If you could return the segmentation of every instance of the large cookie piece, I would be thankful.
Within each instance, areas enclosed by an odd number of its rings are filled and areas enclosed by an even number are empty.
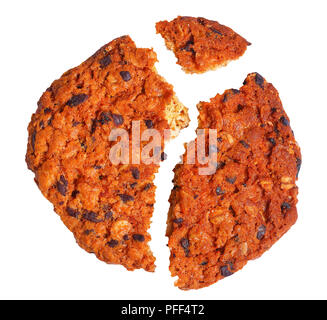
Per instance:
[[[199,128],[206,129],[217,129],[216,143],[208,143],[209,135],[208,130],[203,133],[205,139],[200,135],[191,143],[183,157],[183,164],[178,164],[175,169],[174,187],[170,199],[171,205],[168,218],[167,233],[171,253],[170,260],[170,269],[173,276],[179,276],[176,285],[182,289],[196,289],[208,286],[240,270],[248,261],[259,257],[273,245],[295,222],[297,218],[296,206],[298,189],[295,184],[301,164],[301,154],[291,129],[289,120],[282,106],[277,90],[257,73],[249,74],[240,90],[233,89],[217,95],[208,102],[199,103]],[[203,162],[203,155],[208,156],[209,150],[211,154],[209,165]],[[209,168],[206,175],[199,171]],[[206,155],[203,151],[198,158],[199,150],[206,150]]]
[[[177,63],[182,66],[183,70],[188,73],[202,73],[226,65],[229,61],[237,59],[243,55],[250,43],[231,29],[214,21],[208,20],[204,18],[184,17],[179,16],[171,21],[161,21],[156,24],[156,30],[164,38],[167,48],[173,51],[178,60]]]
[[[164,129],[171,129],[175,134],[188,124],[187,110],[174,95],[173,88],[155,71],[156,53],[149,49],[138,49],[128,35],[116,39],[104,46],[82,64],[64,73],[60,79],[53,82],[39,100],[38,107],[28,127],[29,136],[26,159],[28,166],[35,174],[35,180],[43,195],[54,205],[54,209],[64,223],[73,233],[79,245],[89,252],[95,253],[98,258],[108,263],[121,264],[129,270],[143,268],[148,271],[153,271],[155,259],[148,245],[150,238],[148,230],[155,200],[154,174],[158,171],[158,163],[146,164],[114,164],[109,160],[110,149],[118,143],[108,139],[113,129],[125,129],[132,142],[132,121],[140,119],[140,135],[148,128],[157,129],[163,137]],[[141,148],[148,143],[141,141]],[[132,153],[130,149],[129,158],[131,162]]]

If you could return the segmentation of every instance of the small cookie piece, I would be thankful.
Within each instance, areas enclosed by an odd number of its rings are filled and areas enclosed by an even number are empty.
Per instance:
[[[170,22],[164,21],[156,23],[156,30],[164,39],[168,49],[173,51],[178,60],[177,64],[181,65],[183,69],[186,73],[202,73],[226,65],[229,61],[237,59],[243,55],[250,43],[231,29],[214,21],[208,20],[204,18],[184,17],[179,16]]]
[[[296,222],[297,216],[296,206],[298,189],[295,184],[301,163],[301,155],[277,91],[272,84],[268,83],[257,73],[249,74],[240,90],[233,89],[217,95],[208,102],[198,103],[199,114],[199,128],[204,130],[205,141],[200,134],[196,140],[190,143],[183,157],[183,164],[179,164],[175,167],[174,188],[170,197],[170,207],[167,224],[167,233],[171,253],[170,260],[170,270],[173,276],[179,276],[176,285],[183,290],[196,289],[208,286],[240,270],[248,261],[259,257],[266,251]],[[209,143],[208,128],[217,129],[217,144]],[[210,165],[204,163],[199,155],[199,150],[206,150],[206,157],[211,150]],[[199,173],[199,169],[214,168],[207,175]]]
[[[113,164],[110,155],[111,148],[118,142],[108,140],[114,129],[124,129],[132,142],[132,121],[140,120],[140,136],[149,127],[158,130],[163,137],[164,129],[171,129],[176,133],[188,124],[187,110],[178,100],[174,94],[173,89],[155,70],[156,54],[152,49],[138,49],[128,35],[112,40],[79,66],[65,72],[59,80],[55,80],[38,101],[38,108],[28,127],[29,137],[26,158],[28,166],[35,174],[35,180],[43,195],[54,205],[54,209],[64,223],[73,233],[79,245],[87,251],[94,253],[100,259],[108,263],[121,264],[129,270],[143,268],[148,271],[153,271],[155,259],[148,245],[150,238],[148,230],[155,200],[154,174],[158,171],[158,164]],[[131,163],[132,151],[130,143],[129,159]],[[147,142],[140,141],[141,149]]]

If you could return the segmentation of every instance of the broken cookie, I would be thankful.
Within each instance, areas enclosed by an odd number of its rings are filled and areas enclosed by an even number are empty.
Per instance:
[[[290,229],[297,219],[297,190],[296,182],[301,164],[301,153],[290,126],[290,122],[282,106],[277,90],[258,73],[248,74],[243,86],[239,90],[233,89],[225,91],[222,95],[218,94],[208,102],[198,103],[200,132],[196,140],[188,144],[182,163],[175,167],[174,187],[170,197],[170,207],[167,224],[167,235],[169,239],[171,275],[179,277],[175,284],[182,289],[196,289],[208,286],[239,271],[248,261],[259,257]]]
[[[143,164],[132,148],[133,123],[137,120],[140,137],[150,127],[156,130],[162,138],[167,128],[175,135],[188,124],[187,110],[179,101],[175,95],[172,87],[155,71],[156,54],[152,49],[138,49],[128,35],[112,40],[79,66],[67,71],[44,92],[38,103],[38,109],[33,115],[28,127],[29,137],[26,158],[28,166],[35,174],[35,180],[43,195],[54,205],[54,209],[64,223],[74,235],[78,244],[87,251],[95,254],[99,259],[111,264],[121,264],[129,270],[141,268],[151,272],[155,268],[153,255],[148,245],[150,238],[148,230],[155,200],[154,176],[159,167],[158,163]],[[119,136],[122,140],[127,135],[127,162],[113,163],[111,152]],[[159,161],[164,143],[159,145],[158,153]],[[116,152],[119,161],[123,149]],[[144,146],[147,142],[140,141],[138,147]],[[111,139],[114,131],[118,134]]]
[[[237,59],[243,55],[250,43],[227,26],[222,25],[215,21],[212,21],[204,18],[184,17],[179,16],[171,21],[161,21],[156,24],[156,31],[164,38],[167,48],[173,51],[177,59],[177,63],[182,66],[183,70],[188,73],[202,73],[226,65],[229,61]]]

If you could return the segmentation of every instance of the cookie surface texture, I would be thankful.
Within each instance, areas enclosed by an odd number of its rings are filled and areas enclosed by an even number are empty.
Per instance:
[[[301,154],[291,129],[289,119],[284,110],[276,89],[256,72],[248,75],[243,85],[239,90],[233,89],[225,91],[222,95],[218,94],[208,102],[198,103],[199,114],[199,128],[204,130],[205,140],[198,134],[197,139],[189,144],[186,152],[183,157],[183,164],[179,164],[175,167],[174,188],[170,197],[170,207],[167,224],[167,233],[171,253],[170,260],[170,270],[173,276],[179,276],[175,284],[182,289],[196,289],[208,286],[238,271],[250,260],[258,258],[274,244],[296,222],[297,216],[296,208],[298,189],[295,184],[301,164]],[[209,128],[217,129],[216,144],[209,145]],[[207,157],[211,149],[208,165],[203,162],[198,150],[203,150],[204,145]],[[199,174],[199,168],[214,168],[213,173]]]
[[[208,20],[204,18],[184,17],[180,16],[170,22],[166,21],[161,21],[156,24],[156,31],[164,38],[167,48],[173,51],[177,59],[177,64],[181,65],[184,71],[188,73],[202,73],[226,65],[229,61],[237,59],[243,55],[250,43],[231,29],[214,21]]]
[[[157,129],[162,136],[165,129],[171,129],[176,133],[188,123],[187,111],[174,95],[173,88],[155,71],[156,54],[152,49],[138,49],[129,36],[123,36],[112,41],[100,49],[92,56],[76,68],[67,71],[46,90],[38,102],[38,109],[32,116],[28,129],[29,135],[26,159],[28,166],[35,174],[35,180],[43,195],[54,205],[54,209],[69,230],[73,232],[78,244],[87,251],[95,254],[99,259],[112,264],[121,264],[129,270],[141,268],[151,272],[155,268],[153,255],[148,245],[150,238],[148,230],[155,200],[154,175],[159,167],[158,163],[146,165],[142,163],[113,164],[110,160],[110,149],[118,142],[110,141],[109,136],[113,129],[124,129],[132,142],[132,121],[139,120],[140,134],[149,128]],[[129,161],[133,157],[129,151]],[[141,142],[142,146],[148,142]]]

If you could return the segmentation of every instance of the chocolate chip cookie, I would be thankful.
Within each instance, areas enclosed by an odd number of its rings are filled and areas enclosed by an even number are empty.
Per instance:
[[[258,73],[253,73],[248,75],[242,87],[225,91],[222,95],[218,94],[208,102],[198,103],[199,114],[199,128],[203,129],[195,141],[189,144],[183,158],[183,162],[175,167],[174,188],[170,197],[170,207],[167,224],[167,234],[169,238],[170,258],[170,270],[173,276],[179,276],[176,285],[183,290],[196,289],[208,286],[239,271],[248,261],[259,257],[290,229],[297,219],[297,190],[296,182],[301,165],[301,153],[290,126],[290,121],[283,108],[277,90]],[[209,129],[217,129],[215,140],[211,139]],[[202,173],[205,168],[211,170],[206,174]],[[204,151],[199,157],[199,149]],[[204,156],[209,161],[203,162]]]
[[[188,73],[202,73],[214,69],[221,66],[225,66],[229,61],[237,59],[243,55],[250,43],[227,26],[222,25],[215,21],[208,20],[204,18],[184,17],[179,16],[171,21],[161,21],[156,24],[156,30],[164,38],[167,48],[173,51],[178,60],[177,63],[182,66],[183,70]]]
[[[156,55],[153,50],[137,48],[129,36],[123,36],[112,41],[104,46],[88,59],[77,67],[67,71],[44,92],[39,101],[37,110],[33,115],[28,128],[29,135],[26,159],[28,166],[35,174],[35,180],[43,195],[54,205],[54,209],[69,230],[73,232],[78,244],[87,251],[95,254],[99,259],[111,264],[121,264],[129,270],[143,268],[148,271],[153,271],[155,259],[148,245],[150,238],[148,230],[155,200],[154,174],[158,171],[158,164],[154,163],[146,165],[141,162],[133,165],[131,147],[127,144],[129,163],[113,164],[110,160],[110,150],[117,143],[109,139],[112,129],[123,129],[132,142],[132,121],[139,121],[140,135],[147,129],[154,128],[163,136],[165,129],[171,129],[174,135],[188,124],[187,110],[178,100],[174,94],[173,89],[155,70]],[[141,147],[147,142],[141,142]]]

